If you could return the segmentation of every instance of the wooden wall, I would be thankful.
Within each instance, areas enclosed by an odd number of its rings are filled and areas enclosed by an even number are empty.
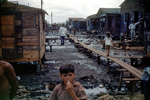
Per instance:
[[[3,34],[0,34],[1,35],[0,42],[0,56],[2,59],[3,60],[10,62],[17,62],[36,61],[40,61],[43,56],[45,52],[45,34],[43,28],[44,25],[43,24],[45,16],[44,13],[38,10],[37,9],[19,5],[14,6],[13,4],[8,3],[1,7],[5,7],[3,11],[4,11],[7,6],[7,13],[3,13],[1,17],[1,33]],[[10,7],[8,6],[14,7],[15,11],[11,12],[9,10]],[[12,55],[11,57],[9,53],[8,55],[8,52],[13,54]],[[5,57],[4,55],[5,53]]]

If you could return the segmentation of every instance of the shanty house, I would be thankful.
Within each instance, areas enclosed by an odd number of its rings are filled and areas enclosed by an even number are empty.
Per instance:
[[[96,14],[99,21],[98,20],[99,24],[99,30],[100,36],[104,36],[106,32],[106,31],[110,31],[112,35],[113,36],[120,37],[120,32],[121,28],[120,30],[121,26],[120,28],[121,23],[121,19],[120,8],[100,8],[97,13],[98,14]]]
[[[87,17],[87,32],[97,31],[99,27],[99,19],[97,18],[97,14],[94,14]]]
[[[86,29],[86,20],[82,18],[69,18],[69,22],[68,25],[69,23],[68,28],[70,24],[73,28],[74,29],[78,30],[82,30]]]
[[[0,21],[0,26],[1,24],[0,31],[0,59],[10,62],[26,62],[33,61],[41,63],[41,60],[45,52],[45,41],[44,24],[45,14],[47,14],[47,12],[41,9],[37,8],[35,8],[23,5],[19,5],[18,3],[7,2],[9,1],[5,0],[1,2]]]
[[[126,0],[120,5],[121,9],[121,13],[122,19],[121,24],[123,27],[123,21],[126,20],[128,27],[133,20],[135,22],[140,21],[140,23],[136,28],[136,34],[138,38],[138,41],[136,42],[144,43],[145,45],[145,50],[150,56],[150,8],[149,4],[150,6],[150,1],[148,0]],[[128,33],[130,32],[128,29]],[[143,20],[140,19],[143,18]]]

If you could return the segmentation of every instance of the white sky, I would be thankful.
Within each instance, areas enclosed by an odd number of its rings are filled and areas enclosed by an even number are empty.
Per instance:
[[[98,12],[99,8],[119,8],[120,4],[125,0],[43,0],[43,9],[50,15],[46,15],[45,19],[50,23],[51,23],[51,13],[52,11],[53,19],[53,23],[57,23],[59,22],[61,23],[67,21],[69,17],[86,18],[90,15],[95,14]],[[7,0],[10,1],[18,1],[19,4],[24,5],[28,5],[29,2],[29,6],[39,8],[41,8],[41,0]]]

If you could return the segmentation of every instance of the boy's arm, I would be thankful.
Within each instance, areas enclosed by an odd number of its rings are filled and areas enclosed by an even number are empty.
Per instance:
[[[3,67],[7,75],[11,88],[10,87],[10,92],[9,96],[10,100],[12,100],[15,96],[17,91],[18,85],[15,72],[11,64],[7,63],[3,66]]]
[[[80,83],[79,88],[79,93],[77,93],[77,95],[74,93],[73,89],[73,85],[71,84],[67,84],[66,89],[69,93],[73,99],[74,100],[86,100],[87,98],[87,96],[84,90],[84,88]],[[78,95],[78,97],[76,96]]]
[[[66,88],[66,89],[69,93],[73,99],[74,100],[80,100],[76,95],[73,90],[73,85],[71,83],[67,83]]]

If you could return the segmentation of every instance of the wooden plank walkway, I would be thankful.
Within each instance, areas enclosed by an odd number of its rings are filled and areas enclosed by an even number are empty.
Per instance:
[[[82,48],[84,48],[95,53],[99,55],[107,58],[115,62],[119,65],[127,70],[134,75],[135,75],[135,77],[139,78],[135,80],[137,80],[141,78],[142,72],[134,67],[118,59],[116,59],[117,57],[116,58],[109,56],[105,55],[107,54],[103,52],[94,48],[92,48],[83,43],[79,43],[76,37],[69,36],[71,37],[69,38],[73,38],[71,39],[76,43],[80,44],[80,45],[84,47]],[[137,58],[143,58],[141,56],[139,57],[134,57]],[[128,58],[134,58],[132,57],[125,57]]]

